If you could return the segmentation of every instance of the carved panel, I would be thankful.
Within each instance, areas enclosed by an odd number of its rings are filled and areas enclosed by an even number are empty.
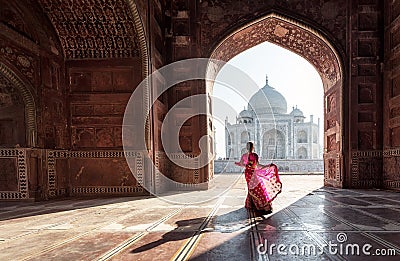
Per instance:
[[[0,172],[0,176],[2,179],[6,179],[9,184],[3,185],[1,186],[0,195],[0,199],[7,199],[11,200],[18,199],[26,199],[29,197],[28,190],[28,178],[27,169],[28,171],[26,156],[26,150],[20,149],[0,149],[0,162],[2,170]],[[17,184],[15,184],[15,179],[17,180]]]
[[[334,93],[328,96],[327,97],[327,113],[329,113],[335,111],[336,111],[337,104],[336,99],[336,94]]]
[[[141,76],[131,68],[122,69],[120,68],[104,69],[98,68],[72,68],[69,70],[70,86],[70,91],[73,93],[96,92],[132,92],[135,88],[139,82]]]
[[[21,49],[17,47],[11,46],[10,43],[0,38],[0,56],[5,59],[9,61],[9,63],[16,67],[35,87],[38,83],[38,72],[39,74],[38,65],[39,63],[38,58],[28,54]]]
[[[382,172],[383,165],[382,156],[382,151],[356,151],[352,153],[351,184],[351,186],[355,188],[362,188],[381,187],[382,183],[382,175],[379,174]]]
[[[387,149],[389,150],[384,150],[383,157],[384,164],[383,173],[383,183],[384,187],[394,189],[400,189],[400,171],[399,173],[400,165],[400,149]]]
[[[335,180],[336,172],[336,160],[334,159],[328,159],[327,170],[328,174],[328,178],[333,180],[334,178]]]
[[[336,138],[336,134],[332,134],[334,135],[327,136],[327,150],[328,152],[335,151],[338,149]]]
[[[18,189],[18,177],[17,166],[17,162],[15,158],[0,158],[0,191],[17,191]]]
[[[109,1],[107,0],[93,0],[74,1],[62,0],[57,2],[50,0],[39,0],[39,2],[52,23],[58,34],[67,59],[89,59],[116,58],[139,57],[139,52],[138,43],[136,37],[134,22],[126,2],[122,0]]]
[[[145,192],[138,182],[143,182],[144,169],[143,161],[144,159],[142,154],[138,152],[110,151],[53,151],[49,150],[47,153],[48,185],[50,197],[62,195],[63,191],[60,187],[63,183],[59,180],[63,175],[58,175],[58,172],[63,171],[65,176],[69,176],[71,186],[69,189],[72,195],[101,195],[134,194]],[[134,171],[138,178],[137,180],[135,179],[126,163],[125,156],[130,160],[134,159]],[[68,162],[69,170],[61,167]]]
[[[358,87],[358,103],[374,103],[375,99],[374,97],[375,89],[375,84],[360,84]]]

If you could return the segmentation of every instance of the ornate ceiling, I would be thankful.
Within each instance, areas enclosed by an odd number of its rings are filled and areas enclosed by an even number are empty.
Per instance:
[[[38,0],[44,11],[48,16],[54,27],[58,35],[63,48],[66,59],[91,59],[114,58],[127,58],[139,56],[139,50],[132,17],[129,12],[129,9],[124,0],[82,0],[78,1],[70,0]]]

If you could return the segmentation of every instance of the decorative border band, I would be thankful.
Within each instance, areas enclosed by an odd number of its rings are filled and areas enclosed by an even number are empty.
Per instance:
[[[25,199],[29,199],[28,186],[27,168],[26,153],[26,149],[0,149],[0,158],[17,158],[17,164],[18,186],[18,191],[4,191],[0,192],[0,200],[8,200]]]
[[[141,186],[135,187],[131,187],[125,186],[127,187],[107,186],[94,186],[92,187],[76,187],[72,188],[71,192],[76,195],[79,194],[118,194],[135,193],[139,193],[144,191],[142,187]]]
[[[79,151],[51,150],[47,150],[47,162],[48,184],[48,193],[49,197],[55,197],[59,195],[65,194],[66,190],[61,190],[57,191],[56,181],[57,177],[56,172],[56,160],[59,159],[82,158],[92,159],[105,158],[122,158],[126,157],[135,159],[136,167],[137,181],[142,185],[144,174],[144,163],[143,152],[139,151]],[[136,193],[144,191],[142,187],[139,185],[135,187],[124,187],[106,186],[84,187],[75,187],[71,188],[71,194],[109,194]]]
[[[383,156],[385,157],[400,156],[400,149],[387,149],[383,151]]]

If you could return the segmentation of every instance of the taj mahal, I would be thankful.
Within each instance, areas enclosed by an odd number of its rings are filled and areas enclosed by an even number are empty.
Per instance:
[[[236,118],[236,122],[231,124],[226,117],[225,124],[225,137],[226,155],[227,159],[238,159],[242,154],[246,152],[246,142],[253,141],[255,145],[255,151],[263,160],[302,160],[306,159],[311,160],[321,159],[320,131],[320,119],[315,123],[312,115],[310,115],[310,121],[305,121],[305,117],[303,113],[297,106],[292,108],[291,112],[287,114],[287,102],[284,96],[279,92],[268,84],[268,76],[266,76],[266,84],[250,98],[247,108],[240,112]]]

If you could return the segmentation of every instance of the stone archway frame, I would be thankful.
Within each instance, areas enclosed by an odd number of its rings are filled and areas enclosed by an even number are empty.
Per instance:
[[[142,69],[142,79],[146,79],[144,91],[143,96],[143,107],[144,115],[147,116],[146,110],[150,109],[150,99],[149,80],[148,82],[147,77],[150,71],[149,68],[150,61],[149,56],[149,49],[148,42],[146,39],[146,34],[144,24],[141,17],[135,0],[125,0],[131,12],[133,17],[134,27],[135,32],[139,39],[139,48],[141,60]],[[150,134],[150,125],[147,121],[145,126],[146,130],[146,133]],[[146,139],[150,139],[150,137],[146,137]]]
[[[147,77],[150,73],[150,68],[151,66],[149,54],[149,44],[146,38],[146,32],[144,22],[139,12],[138,6],[135,0],[125,0],[128,7],[131,12],[133,18],[134,26],[134,30],[136,34],[139,39],[139,49],[141,60],[142,79],[146,80],[144,81],[143,95],[143,101],[142,105],[144,118],[146,119],[147,113],[150,109],[150,89],[151,87],[150,82]],[[145,165],[143,161],[143,156],[148,154],[142,151],[138,152],[141,156],[142,160],[140,162],[136,161],[134,163],[140,171],[136,173],[137,177],[137,181],[141,184],[147,183],[146,177],[155,175],[155,177],[150,177],[150,180],[155,180],[156,184],[160,174],[158,171],[150,170],[144,170]],[[152,136],[150,122],[148,119],[145,123],[145,135],[147,150],[151,149],[152,140]],[[158,166],[158,152],[154,152],[155,154],[154,161]],[[126,157],[127,161],[129,159]],[[125,154],[127,153],[125,150]]]
[[[324,93],[324,113],[325,117],[324,128],[324,147],[325,185],[330,185],[339,187],[343,187],[343,173],[344,169],[343,164],[343,142],[342,138],[344,133],[343,89],[344,79],[344,68],[341,57],[338,52],[329,39],[311,27],[294,20],[275,13],[271,13],[265,16],[239,28],[224,38],[211,52],[210,58],[227,62],[235,56],[244,51],[250,48],[267,41],[289,50],[299,55],[312,64],[319,74],[323,83]],[[210,64],[207,70],[207,76],[216,78],[217,74],[223,65]],[[207,92],[212,92],[213,86],[213,82],[207,81]]]
[[[21,80],[21,78],[17,76],[17,74],[2,62],[0,60],[0,74],[4,75],[19,91],[23,99],[25,107],[25,114],[26,136],[26,142],[28,147],[36,147],[37,143],[37,128],[36,107],[35,100],[33,94],[34,88],[29,84],[25,81]]]

